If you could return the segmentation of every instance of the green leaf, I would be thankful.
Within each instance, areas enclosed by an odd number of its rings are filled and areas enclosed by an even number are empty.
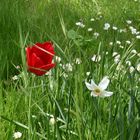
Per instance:
[[[73,40],[77,38],[78,35],[77,32],[76,32],[73,30],[69,30],[67,34],[68,38]]]

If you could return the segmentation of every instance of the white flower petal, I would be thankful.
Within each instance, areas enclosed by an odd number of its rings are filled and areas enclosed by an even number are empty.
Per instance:
[[[101,94],[105,97],[108,97],[113,95],[113,92],[108,91],[105,91]]]
[[[97,95],[93,92],[91,92],[91,96],[95,97],[99,96]]]
[[[98,87],[93,80],[91,80],[92,90],[93,90]]]
[[[99,84],[99,87],[103,90],[105,90],[107,88],[110,81],[106,75],[101,81]]]
[[[86,86],[89,90],[93,90],[93,88],[92,84],[90,84],[86,82],[85,81]]]

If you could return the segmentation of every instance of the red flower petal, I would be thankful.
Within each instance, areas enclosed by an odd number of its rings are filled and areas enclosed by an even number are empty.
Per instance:
[[[53,66],[54,68],[56,64],[52,63],[50,64],[48,64],[41,67],[39,68],[42,69],[47,70],[47,71],[53,68]]]
[[[32,48],[32,52],[33,52],[39,57],[40,57],[45,64],[48,64],[52,62],[53,56],[55,54],[54,49],[52,43],[48,42],[46,42],[42,44],[40,43],[36,43]]]
[[[38,76],[42,76],[43,75],[52,68],[55,67],[55,64],[47,64],[49,65],[45,65],[37,69],[38,68],[30,68],[30,72],[31,72],[37,75]]]
[[[31,60],[31,65],[29,66],[33,67],[38,68],[42,66],[43,65],[44,65],[43,61],[34,53],[32,54],[30,60],[31,58],[30,62]]]
[[[26,48],[26,55],[28,70],[33,73],[39,76],[41,76],[45,74],[46,72],[47,71],[54,67],[56,65],[52,63],[52,60],[55,53],[54,51],[53,44],[50,42],[46,42],[42,44],[41,43],[37,43],[31,47]]]

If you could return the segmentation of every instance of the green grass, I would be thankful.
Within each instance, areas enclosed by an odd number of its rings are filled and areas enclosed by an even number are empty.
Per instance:
[[[132,26],[139,30],[139,10],[140,2],[135,2],[132,0],[107,1],[89,0],[84,1],[80,0],[72,0],[69,2],[65,0],[58,1],[52,0],[41,0],[43,1],[33,0],[28,1],[22,0],[8,0],[0,2],[0,24],[1,28],[0,35],[0,74],[0,131],[0,140],[12,140],[14,132],[18,131],[22,133],[21,139],[26,140],[114,140],[139,140],[140,138],[140,86],[140,73],[136,68],[140,61],[139,55],[138,57],[140,41],[133,35],[132,35],[125,20],[132,20]],[[56,55],[61,57],[61,62],[57,64],[55,68],[51,70],[51,74],[40,77],[38,77],[26,71],[25,56],[24,48],[37,42],[44,42],[50,40],[54,42]],[[111,81],[109,85],[108,90],[114,93],[111,97],[105,98],[95,98],[90,96],[90,92],[86,87],[85,80],[94,79],[97,84],[106,74]],[[121,29],[126,28],[127,33],[120,33],[111,29],[108,31],[103,31],[104,23],[108,23]],[[121,55],[119,64],[115,64],[112,56],[113,52],[117,52]],[[102,57],[100,62],[94,62],[90,60],[94,54],[98,54]],[[81,19],[85,25],[85,28],[79,28],[74,24]],[[72,64],[73,70],[69,71],[61,66],[68,63]],[[131,74],[129,66],[125,62],[129,60],[135,69]],[[124,48],[120,48],[116,43],[117,39],[121,41]],[[75,58],[79,58],[83,61],[79,65],[75,63]],[[53,115],[55,119],[55,124],[50,124],[50,120]],[[19,79],[15,81],[11,79],[14,75],[18,75]],[[93,37],[94,31],[100,34],[98,38]],[[138,53],[134,56],[131,51],[136,49]],[[94,28],[92,33],[86,30],[90,27]],[[18,65],[22,68],[18,70],[14,67]],[[126,44],[126,40],[130,40],[131,44]],[[96,18],[94,22],[89,21],[92,18]],[[88,77],[86,72],[92,72]],[[113,41],[113,46],[108,45]],[[101,14],[102,19],[98,19]]]

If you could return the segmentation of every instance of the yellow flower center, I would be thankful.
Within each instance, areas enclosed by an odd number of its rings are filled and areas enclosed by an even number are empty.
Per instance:
[[[100,95],[101,94],[101,90],[99,88],[95,88],[97,89],[94,89],[94,91],[96,95]]]

